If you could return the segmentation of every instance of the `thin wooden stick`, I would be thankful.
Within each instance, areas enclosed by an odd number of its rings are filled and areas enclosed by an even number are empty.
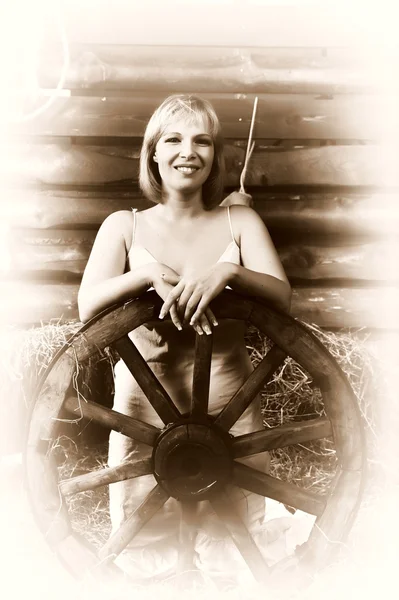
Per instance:
[[[153,446],[161,430],[156,427],[113,410],[90,401],[84,401],[78,402],[75,397],[69,397],[64,404],[65,409],[72,414],[91,419],[124,435],[128,436],[137,441]]]
[[[252,433],[245,434],[234,438],[232,447],[234,457],[237,458],[248,456],[264,451],[306,442],[331,436],[332,434],[332,428],[330,420],[326,418],[318,418],[310,420],[285,424],[277,427]]]
[[[99,551],[99,558],[102,560],[113,560],[118,556],[141,529],[164,504],[168,500],[169,496],[160,485],[156,485],[151,491],[140,505],[127,519],[108,541]]]
[[[235,510],[228,495],[225,492],[211,499],[211,504],[216,513],[228,531],[237,548],[243,557],[252,573],[257,581],[264,581],[269,572],[268,566],[264,560],[260,551],[244,523]]]
[[[71,478],[60,482],[59,489],[64,496],[69,495],[88,490],[92,490],[98,487],[152,473],[152,463],[151,456],[147,458],[143,458],[134,463],[127,462],[114,467],[110,467]]]
[[[269,475],[251,468],[243,464],[235,462],[233,469],[233,482],[238,486],[247,490],[275,500],[314,515],[320,516],[324,511],[326,500],[321,496],[298,487],[290,483],[284,482]]]
[[[192,405],[191,412],[194,417],[208,412],[210,377],[213,337],[213,335],[200,335],[196,334],[195,357],[193,375],[192,398]]]
[[[173,402],[142,356],[128,336],[125,336],[113,343],[113,344],[140,387],[147,397],[150,403],[161,419],[166,424],[175,422],[180,416],[180,414]]]
[[[215,420],[215,424],[228,431],[243,413],[250,404],[257,394],[270,379],[275,370],[280,366],[288,355],[277,346],[273,346],[236,393]]]

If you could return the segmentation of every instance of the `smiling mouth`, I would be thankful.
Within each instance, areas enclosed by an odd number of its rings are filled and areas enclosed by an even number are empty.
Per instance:
[[[192,174],[198,170],[199,169],[195,167],[191,167],[179,166],[180,167],[175,167],[175,169],[182,173],[187,174]]]

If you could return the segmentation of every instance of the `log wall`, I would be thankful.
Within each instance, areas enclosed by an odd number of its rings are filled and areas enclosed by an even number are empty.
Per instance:
[[[343,327],[397,328],[398,270],[395,263],[399,247],[399,158],[385,143],[386,133],[398,130],[398,118],[386,119],[386,111],[392,100],[379,92],[362,55],[344,48],[189,47],[121,45],[73,43],[63,94],[39,117],[9,127],[7,145],[2,148],[3,205],[6,219],[2,275],[0,290],[6,309],[1,316],[2,323],[25,325],[77,317],[76,298],[80,280],[98,228],[106,216],[117,209],[145,208],[150,204],[141,196],[137,182],[139,150],[145,125],[154,109],[166,95],[176,92],[197,92],[211,101],[219,114],[226,139],[227,193],[238,188],[255,95],[259,100],[254,135],[256,143],[246,178],[246,188],[253,196],[254,206],[270,230],[284,266],[294,288],[293,315],[328,328]],[[39,107],[57,85],[63,55],[56,44],[44,48],[38,76],[43,93],[24,105],[25,112]]]

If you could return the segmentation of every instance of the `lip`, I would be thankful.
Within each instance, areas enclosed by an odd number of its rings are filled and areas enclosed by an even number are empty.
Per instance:
[[[179,164],[174,166],[175,169],[182,167],[195,169],[196,170],[200,169],[199,168],[197,165],[189,164]]]

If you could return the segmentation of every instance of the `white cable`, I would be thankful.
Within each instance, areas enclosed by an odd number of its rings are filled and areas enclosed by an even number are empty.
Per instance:
[[[240,177],[240,187],[239,192],[245,194],[244,182],[247,169],[251,156],[255,146],[255,142],[252,142],[253,131],[255,120],[258,101],[257,95],[255,98],[250,128],[247,146],[245,159],[243,168]]]
[[[24,116],[13,119],[13,122],[20,123],[33,119],[40,115],[50,108],[50,107],[54,102],[56,98],[62,95],[67,95],[60,93],[64,86],[70,62],[70,57],[69,46],[65,28],[62,17],[60,4],[58,4],[57,19],[60,32],[63,50],[63,65],[59,81],[56,88],[50,92],[51,94],[47,101],[41,106]]]

